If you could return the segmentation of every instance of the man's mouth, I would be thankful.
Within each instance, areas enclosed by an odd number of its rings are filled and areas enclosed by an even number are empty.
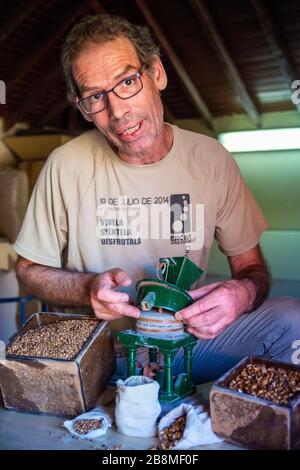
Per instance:
[[[141,123],[138,123],[136,126],[130,127],[126,129],[126,130],[119,134],[121,136],[129,136],[134,134],[140,129],[141,125]]]
[[[132,134],[138,130],[140,126],[140,124],[137,125],[133,127],[128,128],[124,133],[123,131],[123,135],[130,135]]]

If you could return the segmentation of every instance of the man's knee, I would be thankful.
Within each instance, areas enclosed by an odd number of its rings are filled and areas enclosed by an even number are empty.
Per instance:
[[[273,316],[272,320],[278,323],[287,328],[293,327],[298,331],[300,336],[300,299],[297,299],[289,297],[278,297],[269,299],[260,307],[267,310],[267,314]]]

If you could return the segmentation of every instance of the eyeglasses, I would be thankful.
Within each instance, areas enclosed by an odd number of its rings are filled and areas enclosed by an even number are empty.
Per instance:
[[[93,114],[98,113],[104,110],[108,105],[108,93],[113,92],[119,99],[128,99],[134,96],[140,92],[143,87],[143,83],[141,78],[145,68],[144,64],[136,73],[130,76],[123,79],[119,82],[113,87],[109,90],[105,91],[97,92],[85,98],[78,100],[77,105],[87,114]]]

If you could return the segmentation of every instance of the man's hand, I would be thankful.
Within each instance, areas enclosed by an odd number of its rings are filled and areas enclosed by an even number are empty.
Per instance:
[[[17,276],[20,284],[25,291],[41,299],[45,302],[54,305],[60,305],[66,307],[78,307],[91,305],[97,318],[105,320],[113,320],[124,316],[139,317],[139,310],[129,304],[129,298],[128,294],[115,291],[114,288],[121,286],[129,286],[132,282],[126,272],[118,268],[115,268],[100,274],[71,272],[59,268],[55,268],[37,264],[23,257],[19,257],[16,268]]]
[[[114,268],[98,275],[92,280],[90,291],[90,301],[96,317],[100,319],[109,321],[114,320],[123,316],[138,318],[140,314],[139,310],[136,307],[129,305],[129,295],[125,293],[114,291],[114,288],[121,286],[129,286],[132,282],[127,273],[119,268]]]
[[[194,300],[193,304],[176,313],[175,317],[187,324],[187,331],[200,339],[213,339],[225,330],[225,328],[234,322],[240,315],[246,311],[249,303],[249,289],[255,289],[251,282],[246,280],[230,280],[223,282],[218,282],[204,286],[189,292],[189,293]]]
[[[213,339],[221,333],[242,314],[258,308],[268,295],[269,287],[269,276],[258,244],[254,248],[242,254],[229,257],[228,258],[233,279],[227,281],[214,283],[189,292],[189,293],[194,300],[193,304],[176,313],[175,317],[187,324],[190,333],[201,339]]]

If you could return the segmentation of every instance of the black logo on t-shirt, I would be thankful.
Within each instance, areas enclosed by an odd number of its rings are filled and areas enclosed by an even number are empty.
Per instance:
[[[172,194],[170,197],[170,236],[171,244],[183,244],[190,241],[191,237],[191,227],[190,204],[190,195],[186,193],[184,194]]]

